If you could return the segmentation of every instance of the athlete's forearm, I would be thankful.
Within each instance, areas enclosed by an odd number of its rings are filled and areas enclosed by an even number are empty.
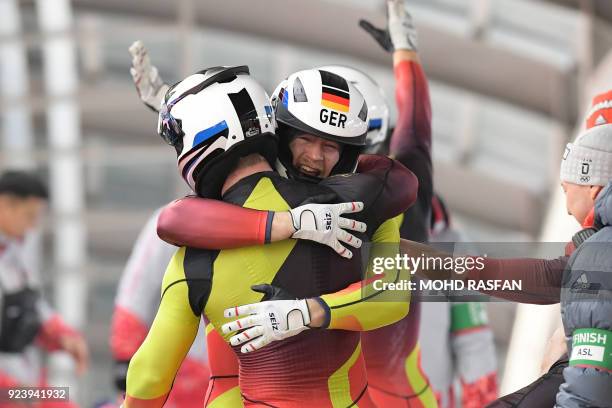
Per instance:
[[[421,151],[427,157],[431,157],[431,106],[427,79],[421,65],[416,58],[406,58],[397,58],[394,64],[394,71],[396,82],[396,101],[398,112],[398,120],[391,138],[390,149],[391,154],[399,158],[405,151],[415,150]],[[410,55],[415,53],[404,52]],[[410,163],[402,163],[408,165]]]
[[[567,256],[551,260],[527,258],[509,259],[501,259],[485,258],[484,263],[484,268],[480,270],[474,268],[468,272],[467,278],[478,281],[493,280],[516,280],[522,282],[522,288],[521,292],[501,291],[482,291],[482,293],[516,302],[536,304],[554,304],[559,302],[564,268],[567,263]]]
[[[477,281],[502,280],[516,280],[522,282],[522,290],[518,292],[504,290],[492,291],[483,290],[482,293],[516,302],[536,304],[552,304],[560,302],[560,292],[564,270],[567,263],[567,256],[551,260],[526,258],[507,259],[482,258],[483,269],[472,268],[466,273],[460,274],[446,269],[422,268],[416,271],[418,275],[428,279],[467,279]],[[401,254],[411,257],[448,258],[453,254],[444,253],[426,245],[402,239],[400,244]],[[439,261],[432,264],[441,264]]]
[[[122,361],[128,361],[138,349],[144,340],[148,332],[149,327],[145,322],[129,310],[120,306],[116,306],[112,317],[110,339],[111,352],[115,360]]]
[[[289,212],[274,212],[249,209],[220,201],[189,196],[170,203],[161,211],[158,221],[157,231],[160,238],[171,244],[206,249],[229,249],[268,243],[290,238],[296,232]],[[382,156],[364,155],[360,157],[358,170],[365,176],[371,176],[381,180],[384,185],[377,184],[383,193],[377,196],[379,201],[384,202],[385,218],[390,218],[403,212],[415,201],[418,183],[414,175],[402,165]]]
[[[397,291],[391,295],[389,289],[383,289],[382,283],[394,283],[399,281],[399,274],[388,273],[366,281],[357,282],[338,292],[320,297],[328,308],[328,322],[323,319],[318,320],[316,327],[324,327],[330,329],[338,329],[354,331],[370,331],[396,322],[408,315],[410,302],[410,291],[407,289],[403,291]],[[375,280],[378,284],[374,285]]]
[[[393,323],[401,318],[391,314],[395,312],[401,314],[404,308],[402,305],[394,304],[379,305],[373,309],[365,310],[359,310],[355,305],[365,300],[362,296],[356,295],[363,287],[368,285],[368,281],[361,281],[348,286],[342,290],[328,295],[324,295],[319,298],[310,298],[306,300],[310,315],[310,322],[309,327],[314,328],[340,329],[354,331],[365,331],[372,330]],[[368,319],[363,313],[370,313],[372,318]],[[382,313],[385,319],[379,319],[378,313]],[[339,311],[342,305],[347,305],[346,309]],[[332,317],[332,306],[334,311]]]
[[[394,55],[394,68],[396,80],[396,101],[398,109],[398,119],[390,143],[390,155],[399,161],[414,173],[419,182],[418,195],[418,203],[424,213],[428,215],[433,193],[433,185],[431,153],[431,110],[427,80],[422,68],[414,52],[408,51],[396,51]],[[421,233],[413,236],[420,238],[425,234]],[[410,219],[411,224],[415,221]]]
[[[433,193],[433,172],[431,156],[431,110],[427,80],[415,52],[401,50],[394,53],[394,68],[396,80],[396,99],[398,110],[398,120],[391,139],[390,154],[413,172],[419,181],[417,200],[414,206],[409,209],[401,231],[402,237],[420,241],[427,241],[429,225],[428,221]]]
[[[263,244],[272,241],[272,228],[275,217],[273,212],[248,209],[220,201],[190,196],[177,200],[167,205],[160,213],[157,230],[159,237],[165,241],[177,245],[208,249],[226,249]],[[274,235],[275,240],[289,238],[294,231],[290,231],[286,218],[288,213],[276,220],[277,231]]]
[[[401,50],[394,51],[392,56],[393,60],[393,65],[394,67],[405,61],[411,61],[415,62],[420,63],[417,51],[400,49]]]
[[[370,252],[369,267],[366,279],[352,284],[340,291],[320,297],[327,309],[328,322],[323,326],[332,329],[339,329],[355,331],[366,331],[376,329],[396,322],[406,316],[409,310],[410,296],[410,289],[396,290],[389,285],[405,280],[409,280],[410,275],[396,268],[388,268],[383,271],[375,270],[372,266],[375,259],[384,259],[388,257],[394,257],[398,252],[399,234],[397,224],[397,219],[391,219],[383,223],[375,233],[372,240],[372,247]]]

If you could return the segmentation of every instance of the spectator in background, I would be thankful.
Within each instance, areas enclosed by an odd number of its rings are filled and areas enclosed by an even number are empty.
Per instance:
[[[18,171],[8,171],[0,176],[0,388],[26,386],[46,386],[46,381],[40,355],[40,349],[47,351],[66,351],[75,359],[78,373],[83,373],[88,366],[88,348],[81,334],[66,324],[41,296],[39,277],[37,271],[28,263],[25,251],[25,243],[30,232],[37,226],[44,211],[48,197],[47,189],[40,179],[30,173]],[[71,406],[71,404],[62,404],[52,403],[52,405],[41,404],[37,407],[54,406]]]
[[[428,302],[424,300],[421,304],[420,344],[423,356],[422,364],[433,388],[440,408],[451,408],[460,406],[464,408],[480,408],[495,400],[498,394],[497,379],[497,361],[493,339],[493,334],[488,324],[486,309],[482,303],[474,302],[469,303],[446,301]],[[465,240],[461,233],[451,226],[450,216],[445,205],[438,195],[434,195],[432,202],[430,242],[461,242]],[[455,380],[460,382],[460,405],[455,402],[459,400],[454,391]]]

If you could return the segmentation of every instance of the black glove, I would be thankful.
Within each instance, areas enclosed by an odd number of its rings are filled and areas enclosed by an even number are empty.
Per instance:
[[[360,20],[359,25],[375,39],[386,51],[391,52],[400,50],[417,51],[417,34],[410,14],[405,7],[404,0],[387,0],[387,26],[385,30],[379,29],[366,20]]]
[[[359,26],[362,28],[376,40],[382,48],[388,52],[394,52],[393,44],[390,37],[389,31],[386,29],[380,29],[376,27],[367,20],[361,19],[359,22]]]
[[[298,298],[292,295],[287,291],[281,287],[275,286],[268,284],[260,284],[251,286],[251,290],[264,294],[264,297],[260,301],[286,300],[294,300]]]

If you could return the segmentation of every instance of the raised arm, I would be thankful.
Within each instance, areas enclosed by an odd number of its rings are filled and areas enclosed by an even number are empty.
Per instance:
[[[137,92],[142,102],[153,111],[159,112],[162,100],[165,94],[169,88],[169,84],[164,83],[159,75],[158,70],[155,66],[151,64],[147,49],[141,41],[137,40],[129,47],[129,51],[132,57],[132,66],[130,70]]]
[[[420,63],[417,52],[417,33],[410,15],[405,8],[404,0],[388,0],[387,4],[388,12],[388,24],[385,29],[381,29],[364,20],[360,20],[360,26],[374,38],[384,50],[392,53],[396,87],[395,95],[398,114],[397,122],[391,137],[389,154],[413,172],[419,181],[418,196],[416,204],[409,209],[401,229],[402,236],[418,241],[427,241],[429,225],[428,223],[433,189],[431,150],[431,107],[427,79]]]

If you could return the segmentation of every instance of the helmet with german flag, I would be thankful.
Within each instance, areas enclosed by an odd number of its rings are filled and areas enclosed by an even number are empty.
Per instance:
[[[278,125],[277,134],[279,141],[279,172],[291,178],[297,178],[315,182],[320,179],[302,174],[292,166],[292,156],[289,146],[291,139],[298,134],[309,134],[339,143],[342,149],[339,160],[332,170],[330,175],[354,172],[358,157],[366,143],[366,137],[368,129],[368,108],[364,98],[357,88],[343,77],[322,69],[311,69],[293,73],[279,84],[272,96],[271,103],[275,110]]]
[[[361,92],[365,99],[368,107],[369,118],[365,152],[367,153],[376,154],[380,152],[382,147],[388,139],[388,131],[390,120],[390,111],[386,96],[383,90],[374,79],[364,72],[348,66],[338,65],[321,66],[319,69],[325,70],[341,76],[355,86]]]

